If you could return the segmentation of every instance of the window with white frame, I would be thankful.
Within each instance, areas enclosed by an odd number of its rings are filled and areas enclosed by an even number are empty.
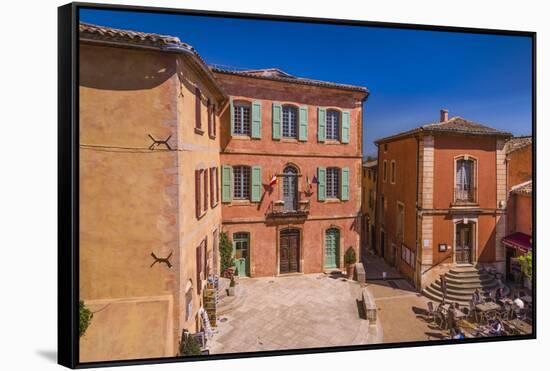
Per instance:
[[[327,110],[326,117],[326,139],[331,140],[340,140],[340,112],[335,110]]]
[[[233,197],[235,199],[250,199],[250,167],[246,166],[234,166],[233,169],[234,186],[233,188],[234,192]]]
[[[247,103],[240,102],[234,104],[234,121],[233,134],[238,135],[244,135],[251,136],[251,120],[250,122],[251,114],[251,106]]]
[[[339,198],[340,182],[340,169],[333,167],[331,168],[327,168],[326,173],[326,198]]]
[[[297,131],[298,109],[294,106],[286,105],[282,107],[282,136],[285,138],[297,138],[297,134],[298,130]]]

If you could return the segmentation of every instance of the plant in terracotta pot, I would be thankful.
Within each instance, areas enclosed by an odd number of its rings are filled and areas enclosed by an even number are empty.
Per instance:
[[[346,270],[348,279],[349,279],[353,278],[354,268],[354,266],[357,261],[356,255],[355,251],[351,245],[346,251],[344,257],[344,261],[346,266]]]

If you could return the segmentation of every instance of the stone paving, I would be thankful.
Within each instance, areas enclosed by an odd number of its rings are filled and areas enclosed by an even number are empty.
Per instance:
[[[358,300],[360,296],[360,285],[356,282],[347,280],[343,277],[324,274],[309,274],[295,276],[240,279],[238,288],[245,297],[241,304],[221,316],[217,332],[210,341],[210,354],[272,350],[324,347],[375,343],[381,341],[377,336],[377,325],[370,326],[368,321],[360,317]]]
[[[365,264],[367,276],[367,287],[374,299],[378,310],[378,319],[382,328],[384,343],[434,340],[441,339],[444,335],[442,331],[424,320],[425,311],[429,300],[416,291],[412,285],[407,281],[394,269],[386,264],[381,258],[368,254]],[[382,276],[383,271],[387,272],[387,279],[383,281]]]

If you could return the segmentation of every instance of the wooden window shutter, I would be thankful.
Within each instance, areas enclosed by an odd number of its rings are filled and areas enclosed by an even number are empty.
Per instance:
[[[350,137],[350,112],[348,111],[344,111],[342,112],[341,141],[343,143],[349,143]]]
[[[201,170],[195,170],[195,197],[196,215],[198,219],[201,215],[201,183],[200,185]]]
[[[196,128],[197,128],[201,129],[202,125],[201,118],[201,92],[199,88],[195,86],[195,104],[196,124]]]
[[[323,143],[326,139],[326,109],[321,107],[318,107],[318,141]]]
[[[232,200],[232,167],[230,166],[226,165],[222,166],[222,202],[227,203],[231,202]]]
[[[217,166],[215,169],[215,189],[216,199],[216,203],[218,203],[220,199],[219,192],[219,169]]]
[[[257,139],[261,138],[262,125],[262,121],[261,102],[255,100],[252,104],[252,120],[251,125],[252,123],[251,132],[251,137]]]
[[[322,167],[318,167],[317,171],[318,185],[318,189],[317,194],[319,202],[320,201],[324,201],[326,198],[326,168]]]
[[[214,180],[215,182],[214,172],[215,168],[211,168],[209,169],[210,177],[210,183],[209,181],[210,189],[210,205],[212,209],[215,205],[216,201],[215,193]]]
[[[196,271],[197,289],[197,293],[200,294],[201,292],[202,286],[201,273],[201,269],[202,263],[201,265],[201,260],[202,242],[200,245],[196,247]]]
[[[301,141],[307,141],[308,131],[308,107],[306,106],[301,106],[299,109],[299,134],[298,139]]]
[[[230,128],[231,132],[230,133],[232,137],[234,135],[235,117],[235,110],[234,105],[233,98],[230,98]]]
[[[281,104],[277,102],[273,102],[272,107],[272,138],[277,140],[281,138],[281,130],[282,112],[282,108]]]
[[[262,191],[261,172],[261,167],[259,166],[253,166],[251,169],[252,174],[251,175],[252,190],[251,195],[251,201],[254,202],[259,202],[261,198]]]
[[[203,206],[204,204],[204,209],[202,210],[208,210],[208,190],[209,186],[208,179],[208,173],[207,169],[204,169],[203,171],[204,183],[203,185],[204,189],[204,201]]]
[[[213,136],[212,125],[212,106],[210,100],[210,99],[207,100],[207,104],[208,128],[208,132],[209,136]]]
[[[349,185],[349,168],[346,167],[341,169],[341,190],[340,195],[341,200],[349,200],[349,190],[350,192]]]

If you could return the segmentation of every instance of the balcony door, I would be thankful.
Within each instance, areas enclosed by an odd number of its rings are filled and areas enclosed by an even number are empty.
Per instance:
[[[465,159],[464,158],[456,160],[455,192],[455,202],[475,202],[474,172],[474,168],[475,164],[472,159]]]
[[[297,211],[298,177],[298,172],[296,168],[292,166],[288,166],[284,169],[283,176],[283,191],[284,211]]]
[[[455,247],[455,262],[458,264],[472,264],[473,240],[474,240],[473,235],[474,232],[473,223],[466,224],[460,223],[456,224]]]

